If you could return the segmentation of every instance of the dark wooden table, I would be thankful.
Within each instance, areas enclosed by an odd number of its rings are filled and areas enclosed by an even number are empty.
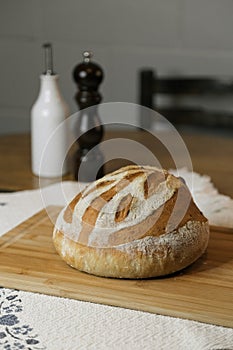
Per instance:
[[[194,171],[209,175],[217,188],[221,193],[229,195],[233,197],[233,137],[229,135],[212,134],[209,132],[189,132],[185,131],[181,135],[189,151],[192,161]],[[17,135],[9,135],[0,137],[0,191],[13,191],[31,189],[35,189],[39,187],[39,181],[38,177],[34,176],[31,171],[30,148],[30,136],[25,134],[19,134]],[[151,136],[142,131],[127,131],[108,131],[105,136],[105,140],[116,138],[124,138],[136,141],[152,151],[159,160],[164,168],[169,168],[174,166],[172,159],[164,147]],[[106,173],[125,164],[127,164],[127,160],[118,159],[113,162],[109,161],[106,165]],[[42,184],[44,186],[57,182],[59,179],[54,178],[52,179],[43,179]],[[62,180],[73,180],[73,175],[68,173]]]

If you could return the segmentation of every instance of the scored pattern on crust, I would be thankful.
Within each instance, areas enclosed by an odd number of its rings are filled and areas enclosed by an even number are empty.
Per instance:
[[[118,206],[115,216],[115,220],[116,222],[120,222],[124,220],[127,216],[129,214],[130,208],[133,198],[134,197],[130,194],[127,194],[126,196],[122,198]]]
[[[57,223],[59,229],[73,240],[86,245],[95,246],[114,246],[122,244],[149,236],[159,236],[171,232],[184,224],[193,218],[200,221],[205,221],[201,213],[192,200],[190,193],[186,185],[179,179],[169,174],[167,171],[158,169],[154,167],[132,165],[120,169],[87,186],[85,190],[74,198],[60,216]],[[177,220],[180,214],[180,218],[177,222]]]

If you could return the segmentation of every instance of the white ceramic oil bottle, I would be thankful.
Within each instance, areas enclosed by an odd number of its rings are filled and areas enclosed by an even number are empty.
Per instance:
[[[48,43],[43,45],[45,52],[45,72],[40,77],[40,88],[38,97],[31,109],[31,157],[32,171],[35,175],[43,177],[58,177],[64,175],[67,171],[67,161],[66,157],[67,147],[67,133],[66,122],[64,122],[69,114],[69,109],[61,94],[58,82],[59,76],[53,72],[53,68],[52,45]]]

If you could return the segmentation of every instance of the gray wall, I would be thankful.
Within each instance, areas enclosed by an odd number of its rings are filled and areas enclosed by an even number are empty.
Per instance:
[[[38,93],[39,83],[39,75],[43,69],[43,60],[41,44],[46,41],[51,41],[54,47],[55,67],[60,76],[60,85],[64,96],[69,105],[72,112],[77,110],[73,98],[76,89],[71,76],[73,68],[81,59],[82,50],[91,49],[95,54],[95,58],[104,68],[106,76],[101,88],[104,98],[104,102],[117,101],[137,102],[137,71],[139,67],[148,66],[156,67],[160,74],[175,73],[233,75],[233,0],[97,0],[46,0],[0,0],[0,82],[1,86],[0,95],[0,133],[19,132],[29,130],[30,125],[29,120],[30,108]]]

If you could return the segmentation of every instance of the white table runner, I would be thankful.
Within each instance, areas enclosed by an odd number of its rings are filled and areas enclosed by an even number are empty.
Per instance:
[[[99,349],[133,349],[206,350],[233,349],[233,329],[221,327],[175,318],[85,302],[1,288],[0,293],[0,349],[9,350],[27,349],[35,350],[43,349],[54,350]],[[79,184],[72,182],[64,182],[60,184],[56,184],[43,189],[41,194],[39,190],[25,191],[8,194],[0,194],[0,236],[47,205],[65,205],[78,191],[84,184]],[[190,188],[197,204],[209,220],[211,224],[223,226],[233,227],[233,200],[218,193],[211,182],[209,177],[190,173],[184,169],[180,169],[178,175],[183,177]],[[193,180],[193,188],[190,187]]]

